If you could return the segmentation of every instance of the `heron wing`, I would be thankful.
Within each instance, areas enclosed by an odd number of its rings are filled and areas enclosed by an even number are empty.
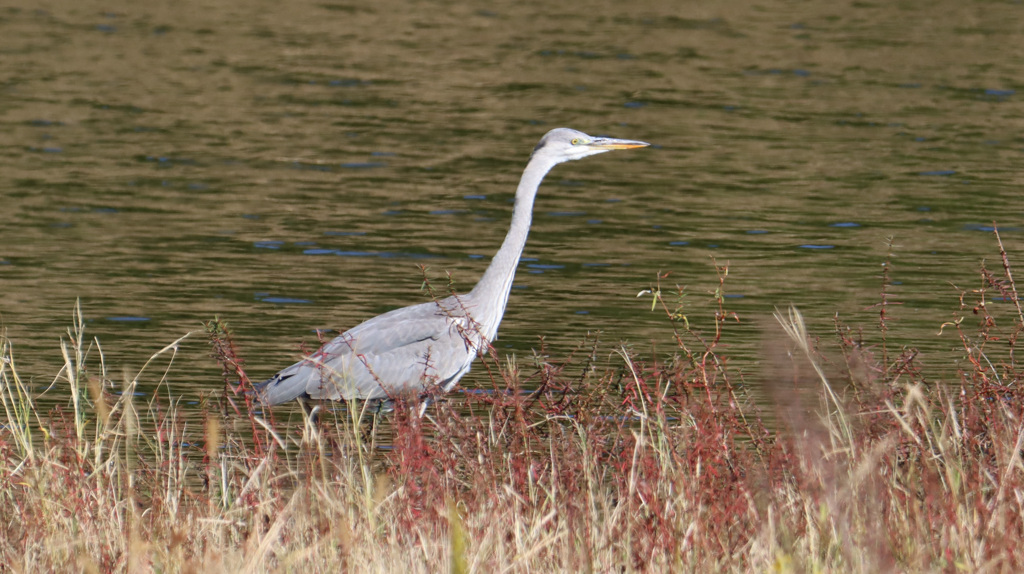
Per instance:
[[[464,299],[451,298],[398,309],[373,318],[340,335],[303,360],[283,370],[259,386],[258,390],[265,402],[274,405],[303,395],[317,399],[370,399],[387,398],[411,389],[422,390],[432,384],[451,385],[468,370],[480,347],[481,340],[466,312]]]

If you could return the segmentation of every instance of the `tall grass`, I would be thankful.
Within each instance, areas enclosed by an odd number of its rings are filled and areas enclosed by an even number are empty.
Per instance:
[[[890,318],[881,306],[878,345],[837,321],[828,341],[814,337],[795,308],[777,312],[778,333],[767,333],[759,380],[771,401],[757,408],[722,350],[736,316],[725,307],[726,266],[719,267],[711,317],[692,316],[681,291],[655,285],[647,294],[675,326],[675,356],[643,358],[625,349],[586,344],[557,365],[485,360],[493,388],[429,406],[426,417],[417,416],[418,405],[398,403],[394,414],[379,417],[361,404],[321,408],[317,422],[283,423],[257,408],[244,392],[246,368],[223,323],[207,326],[228,386],[223,402],[206,402],[203,423],[187,416],[164,382],[181,340],[157,352],[141,371],[114,382],[109,376],[97,341],[88,341],[77,305],[71,330],[59,346],[61,362],[51,391],[69,395],[68,405],[43,413],[18,372],[11,340],[0,335],[0,568],[15,571],[311,571],[450,572],[833,571],[1017,571],[1024,567],[1024,418],[1015,343],[1024,326],[1008,259],[1001,247],[1002,269],[981,271],[981,288],[962,293],[955,319],[941,327],[956,334],[964,347],[956,381],[929,376],[910,348],[895,348],[884,336]],[[134,391],[142,383],[158,390],[142,400]]]

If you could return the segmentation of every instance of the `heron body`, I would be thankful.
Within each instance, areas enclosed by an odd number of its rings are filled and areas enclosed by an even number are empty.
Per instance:
[[[397,309],[372,318],[341,334],[314,353],[256,386],[257,395],[264,404],[274,405],[297,399],[389,399],[407,393],[425,394],[449,391],[470,368],[474,360],[496,339],[498,328],[506,307],[514,275],[528,236],[536,193],[545,175],[557,164],[613,150],[648,146],[645,142],[591,136],[569,128],[557,128],[545,134],[533,151],[517,188],[511,225],[505,240],[476,286],[468,293]]]

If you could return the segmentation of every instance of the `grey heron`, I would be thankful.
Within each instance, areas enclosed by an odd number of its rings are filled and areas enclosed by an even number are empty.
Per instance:
[[[516,190],[511,226],[503,243],[479,281],[469,293],[392,310],[361,323],[325,344],[317,351],[255,386],[257,396],[265,405],[274,405],[297,399],[363,400],[388,399],[411,392],[426,396],[450,391],[495,338],[506,306],[515,272],[526,242],[531,223],[534,200],[543,178],[556,164],[614,150],[649,146],[646,142],[593,136],[568,128],[556,128],[544,135],[533,151]]]

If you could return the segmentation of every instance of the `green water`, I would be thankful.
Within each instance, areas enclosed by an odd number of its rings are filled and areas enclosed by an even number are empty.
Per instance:
[[[518,175],[539,136],[557,126],[655,143],[653,148],[606,155],[557,167],[538,195],[534,224],[496,347],[526,363],[543,336],[551,357],[561,358],[589,333],[600,332],[610,354],[621,340],[647,355],[672,353],[671,326],[639,293],[666,272],[665,287],[686,286],[687,313],[698,327],[709,328],[716,262],[729,265],[726,302],[742,321],[728,332],[726,353],[756,382],[765,327],[774,308],[796,303],[819,332],[827,335],[834,315],[870,329],[877,321],[882,266],[893,238],[894,336],[922,348],[922,360],[941,363],[958,352],[959,341],[937,330],[957,309],[959,290],[977,287],[979,263],[999,257],[989,226],[997,220],[1012,259],[1024,253],[1018,202],[1023,128],[1024,4],[1009,2],[597,2],[582,9],[566,3],[497,1],[487,4],[381,1],[370,3],[191,1],[156,4],[77,1],[8,4],[0,12],[0,318],[13,342],[22,374],[45,387],[61,365],[57,344],[80,297],[89,334],[99,338],[115,377],[136,371],[153,352],[217,315],[233,325],[251,376],[260,379],[297,360],[300,342],[315,342],[315,329],[344,329],[390,308],[423,301],[421,264],[443,291],[446,270],[463,290],[472,287],[505,234]],[[181,348],[170,388],[187,399],[222,386],[204,339],[198,334]],[[480,368],[464,384],[480,384]]]

